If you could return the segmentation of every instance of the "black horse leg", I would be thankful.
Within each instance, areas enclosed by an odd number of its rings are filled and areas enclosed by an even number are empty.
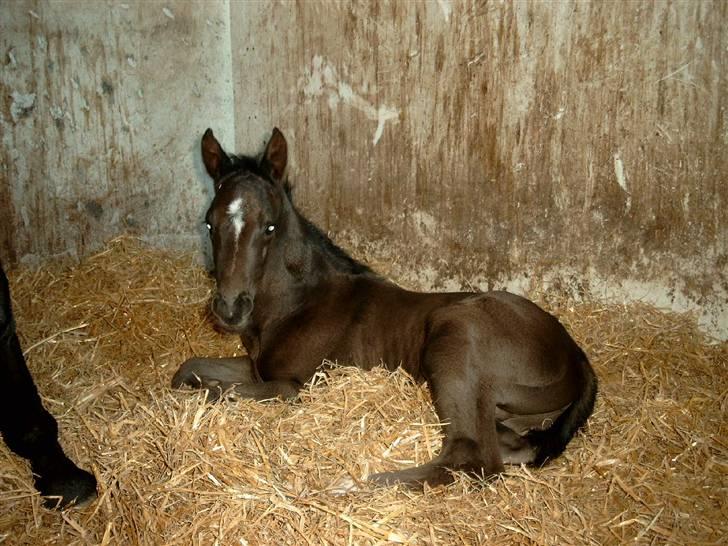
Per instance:
[[[44,408],[32,378],[27,368],[15,330],[10,300],[9,284],[0,265],[0,381],[5,392],[0,398],[0,431],[8,447],[17,454],[29,460],[35,477],[35,484],[42,496],[59,498],[48,498],[45,504],[52,506],[84,503],[96,495],[96,481],[93,475],[77,467],[64,453],[58,441],[58,430],[56,421]]]
[[[381,485],[401,484],[409,487],[420,488],[425,483],[431,486],[445,485],[454,481],[453,470],[488,478],[503,471],[503,464],[498,449],[494,413],[495,404],[489,394],[480,389],[478,384],[467,386],[459,381],[448,378],[446,380],[435,384],[430,383],[438,416],[440,420],[446,423],[443,429],[444,435],[441,452],[436,458],[426,464],[397,471],[374,474],[369,477],[370,482]],[[441,376],[445,379],[446,373]]]
[[[179,388],[184,385],[196,388],[208,390],[208,401],[215,401],[226,391],[231,390],[241,397],[259,400],[277,398],[275,397],[290,398],[295,397],[300,387],[295,382],[281,381],[263,382],[259,380],[250,357],[211,358],[200,358],[196,357],[189,359],[182,364],[172,379],[172,388]]]

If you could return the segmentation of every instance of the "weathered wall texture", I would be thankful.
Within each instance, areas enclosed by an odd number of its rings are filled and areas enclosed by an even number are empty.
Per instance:
[[[3,2],[0,6],[0,126],[3,134],[0,152],[0,257],[7,260],[42,260],[54,255],[80,255],[98,247],[104,240],[123,232],[137,233],[161,242],[177,243],[201,238],[201,220],[209,189],[199,172],[198,135],[210,123],[231,140],[233,133],[228,2],[205,2],[204,13],[193,3],[123,2],[77,2]]]
[[[707,327],[728,337],[728,223],[724,210],[728,201],[728,3],[723,1],[591,2],[403,2],[231,2],[5,3],[1,4],[2,126],[0,213],[11,219],[0,224],[0,255],[11,259],[88,251],[113,234],[132,231],[168,244],[198,241],[198,225],[209,190],[199,168],[197,141],[203,128],[211,125],[227,147],[254,153],[277,124],[289,138],[295,194],[302,209],[356,253],[387,262],[415,285],[430,287],[524,287],[533,279],[545,279],[557,288],[646,300],[681,308],[698,308]]]
[[[375,257],[401,262],[428,285],[523,286],[530,276],[552,279],[563,287],[699,309],[707,326],[728,330],[728,224],[724,210],[728,202],[728,3],[719,1],[601,2],[440,2],[277,3],[264,8],[248,6],[232,11],[235,96],[238,143],[254,149],[275,123],[292,139],[296,193],[305,210],[350,246],[364,245]]]

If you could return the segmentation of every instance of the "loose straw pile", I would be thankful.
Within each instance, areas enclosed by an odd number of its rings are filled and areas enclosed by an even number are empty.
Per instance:
[[[376,489],[362,483],[360,492],[335,496],[331,490],[344,477],[359,481],[371,473],[426,462],[437,453],[442,438],[426,387],[415,385],[406,375],[325,365],[296,401],[259,403],[240,399],[207,406],[199,392],[170,390],[169,380],[179,364],[191,355],[220,356],[242,353],[238,339],[215,332],[205,311],[212,283],[192,256],[148,249],[133,239],[114,239],[102,252],[74,266],[52,264],[37,270],[18,269],[9,271],[18,326],[28,362],[48,409],[58,418],[63,446],[71,457],[99,479],[99,499],[87,507],[60,513],[43,509],[26,463],[0,444],[0,542],[7,544],[385,544],[620,544],[628,542],[690,544],[718,542],[728,536],[728,457],[726,411],[728,387],[728,347],[711,343],[696,329],[693,317],[664,313],[645,305],[621,306],[571,302],[543,294],[536,298],[563,321],[590,355],[602,387],[596,409],[585,431],[572,441],[564,455],[542,469],[511,467],[500,479],[487,483],[461,476],[453,485],[417,493],[398,488]]]

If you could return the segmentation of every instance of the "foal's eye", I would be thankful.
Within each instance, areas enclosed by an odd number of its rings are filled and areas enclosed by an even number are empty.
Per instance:
[[[266,234],[273,234],[276,228],[275,224],[268,224],[265,229]]]
[[[212,225],[209,223],[205,223],[205,225],[208,231],[211,231],[212,229]]]

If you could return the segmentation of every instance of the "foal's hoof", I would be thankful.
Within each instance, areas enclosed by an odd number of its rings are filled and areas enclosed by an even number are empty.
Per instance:
[[[199,362],[195,359],[190,359],[181,365],[173,377],[171,383],[172,388],[179,389],[185,386],[199,390],[206,390],[206,403],[212,403],[219,401],[223,398],[223,392],[233,386],[224,384],[217,380],[206,377],[199,371]]]
[[[454,476],[447,468],[431,464],[427,464],[422,466],[410,468],[399,471],[377,473],[369,476],[368,481],[379,486],[390,486],[399,485],[414,490],[423,490],[425,483],[432,487],[449,484],[454,481]]]
[[[181,365],[172,378],[171,384],[173,388],[178,389],[185,385],[193,388],[199,388],[203,385],[199,371],[199,365],[196,359],[192,358],[187,360]]]
[[[369,482],[376,486],[390,487],[395,485],[402,484],[412,487],[421,486],[418,482],[412,482],[402,479],[399,472],[383,472],[381,473],[377,473],[370,475],[367,479]]]
[[[347,476],[338,481],[335,485],[328,490],[332,495],[339,496],[344,495],[355,492],[360,491],[360,488],[357,482],[351,477]]]

